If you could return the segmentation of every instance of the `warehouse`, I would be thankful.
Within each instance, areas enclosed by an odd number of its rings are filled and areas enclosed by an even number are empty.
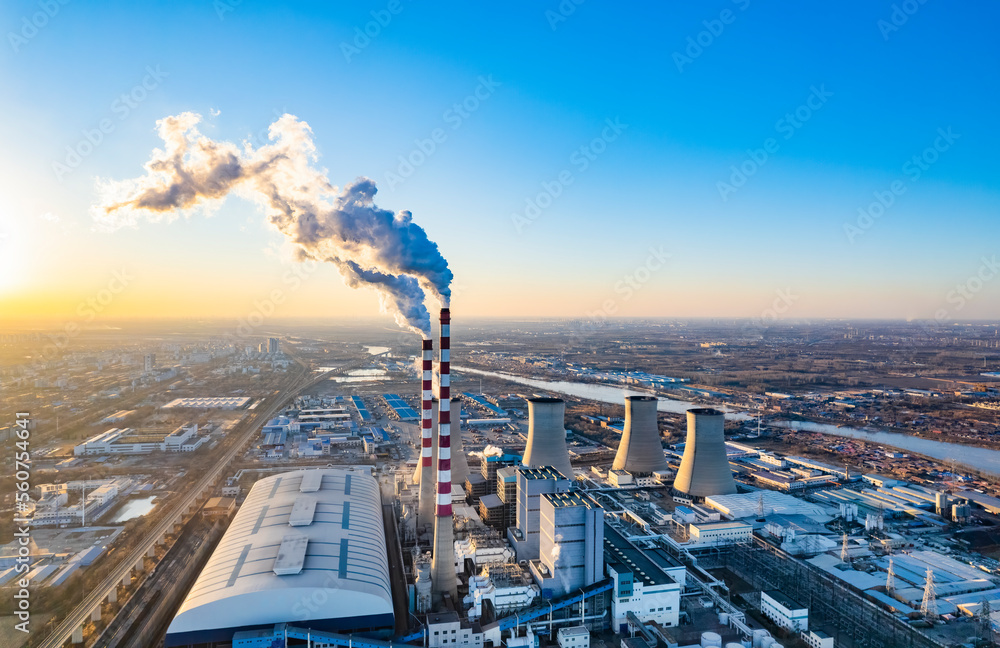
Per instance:
[[[165,646],[229,644],[237,631],[272,628],[278,623],[293,622],[298,627],[337,632],[391,633],[394,619],[380,495],[377,482],[370,474],[340,468],[289,472],[264,478],[255,484],[168,628]]]

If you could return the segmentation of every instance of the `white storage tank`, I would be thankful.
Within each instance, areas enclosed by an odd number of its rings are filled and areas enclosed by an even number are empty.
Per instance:
[[[764,629],[758,629],[753,631],[752,644],[753,648],[761,648],[764,637],[769,637],[770,635],[768,631]]]
[[[720,625],[728,626],[729,622],[729,614],[725,612],[719,612],[719,621]]]
[[[776,642],[771,636],[767,636],[762,639],[761,644],[761,648],[773,648],[773,646]]]
[[[744,648],[743,644],[734,642],[729,642],[725,644],[725,648]]]
[[[717,633],[708,631],[701,634],[701,640],[700,644],[702,648],[722,648],[722,637]]]

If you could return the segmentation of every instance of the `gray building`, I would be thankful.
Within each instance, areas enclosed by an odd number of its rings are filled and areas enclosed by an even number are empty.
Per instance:
[[[517,554],[517,560],[534,560],[539,558],[540,497],[544,494],[569,492],[572,481],[550,465],[536,468],[516,468],[516,527],[507,530],[509,539]]]
[[[543,595],[560,596],[596,582],[604,577],[604,511],[593,499],[579,492],[543,494],[540,498],[540,558],[529,563],[531,572],[543,590]]]

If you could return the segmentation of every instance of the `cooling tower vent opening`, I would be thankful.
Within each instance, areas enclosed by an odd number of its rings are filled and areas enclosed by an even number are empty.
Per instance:
[[[626,400],[633,401],[656,401],[660,400],[654,396],[634,395],[626,396]]]
[[[686,411],[692,413],[696,415],[723,415],[722,411],[712,408],[694,408]]]
[[[549,397],[536,397],[528,399],[529,402],[538,403],[559,403],[564,401],[560,398]]]

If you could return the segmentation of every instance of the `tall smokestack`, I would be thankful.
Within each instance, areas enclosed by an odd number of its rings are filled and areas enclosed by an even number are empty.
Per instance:
[[[417,522],[417,527],[433,524],[435,502],[434,491],[435,479],[433,473],[433,458],[432,454],[433,436],[432,429],[433,425],[432,412],[432,378],[433,344],[431,339],[423,339],[422,373],[421,430],[421,461],[419,469],[419,498]]]
[[[685,447],[680,466],[674,484],[676,490],[692,496],[699,497],[736,493],[737,489],[729,463],[725,445],[724,430],[724,416],[722,412],[711,408],[696,408],[687,410],[688,427]]]
[[[565,403],[561,398],[532,398],[528,400],[529,418],[529,427],[528,438],[522,464],[530,468],[538,468],[544,466],[552,466],[569,479],[573,479],[573,472],[566,443],[566,434],[564,425]]]
[[[437,507],[435,521],[432,562],[432,592],[434,605],[439,607],[445,595],[449,595],[454,602],[457,598],[457,579],[455,571],[454,532],[451,495],[450,384],[450,310],[446,307],[441,309],[440,318],[439,403]]]
[[[623,470],[636,474],[646,474],[661,470],[666,470],[668,466],[662,447],[657,420],[657,398],[652,396],[627,396],[626,401],[626,412],[624,428],[621,440],[612,468],[616,470]]]

